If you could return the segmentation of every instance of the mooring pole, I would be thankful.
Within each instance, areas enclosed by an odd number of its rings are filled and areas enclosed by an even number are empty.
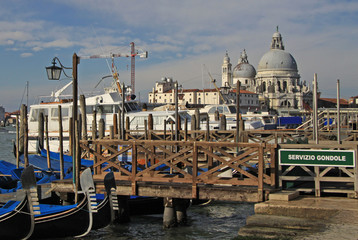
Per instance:
[[[175,141],[178,141],[179,123],[179,119],[178,108],[178,82],[176,81],[174,85],[175,87]]]
[[[338,144],[341,144],[341,137],[340,130],[341,126],[340,111],[340,81],[341,80],[337,79],[337,140]]]
[[[240,131],[240,82],[238,79],[236,86],[236,136],[235,140],[237,144],[238,143],[240,138],[239,139]],[[239,150],[239,148],[237,148],[237,153]]]
[[[315,72],[314,77],[314,135],[316,144],[319,144],[318,133],[318,100],[317,93],[318,89],[317,82],[317,75]]]
[[[58,105],[58,109],[59,123],[59,145],[60,163],[60,179],[63,179],[64,177],[64,165],[63,148],[63,129],[62,116],[62,112],[61,105]]]
[[[79,166],[76,166],[77,153],[76,150],[76,134],[77,136],[76,127],[77,122],[78,116],[77,118],[78,112],[78,70],[79,58],[76,53],[75,54],[74,52],[72,61],[73,65],[72,71],[73,78],[72,82],[73,94],[73,98],[72,119],[72,151],[73,171],[73,183],[76,187],[76,191],[77,191],[80,183],[75,181],[77,180],[79,181],[79,175],[77,179],[76,173],[77,173],[77,167],[79,170]]]
[[[49,142],[49,138],[48,121],[48,115],[45,115],[45,129],[46,139],[46,143],[47,159],[47,165],[48,169],[51,169],[50,152]]]

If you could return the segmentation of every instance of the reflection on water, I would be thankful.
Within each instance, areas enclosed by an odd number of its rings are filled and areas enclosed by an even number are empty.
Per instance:
[[[188,222],[187,226],[183,226],[167,229],[163,229],[162,221],[162,215],[134,216],[131,217],[131,223],[113,226],[91,232],[85,239],[134,239],[136,240],[151,239],[170,240],[168,239],[182,240],[193,239],[191,240],[218,239],[232,239],[237,236],[239,228],[245,225],[246,217],[254,214],[254,204],[248,203],[218,202],[214,202],[203,206],[191,206],[188,210]]]
[[[15,159],[13,152],[13,145],[12,141],[15,141],[16,137],[16,131],[15,127],[1,127],[0,130],[0,160],[5,160],[9,162],[15,163],[16,160]]]

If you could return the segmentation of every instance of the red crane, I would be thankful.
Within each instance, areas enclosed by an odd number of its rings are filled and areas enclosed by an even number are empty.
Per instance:
[[[130,42],[131,49],[131,53],[129,54],[123,54],[119,53],[113,54],[105,54],[99,55],[85,56],[81,56],[80,59],[104,58],[112,58],[112,73],[113,77],[116,81],[117,86],[120,94],[122,93],[122,90],[120,86],[119,77],[117,69],[114,64],[114,58],[119,57],[131,57],[131,92],[133,96],[135,93],[135,57],[138,56],[142,58],[146,58],[148,57],[148,53],[147,51],[143,51],[139,53],[135,48],[135,46],[134,42]]]

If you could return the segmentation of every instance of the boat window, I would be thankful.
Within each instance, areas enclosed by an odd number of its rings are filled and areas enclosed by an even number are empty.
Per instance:
[[[236,107],[234,106],[228,106],[229,110],[229,112],[233,114],[236,113]]]
[[[113,113],[113,110],[112,105],[100,105],[95,108],[97,108],[97,112],[100,113]]]
[[[164,116],[155,116],[157,117],[153,117],[153,125],[161,125],[165,122],[163,121],[167,118]]]
[[[31,122],[38,121],[39,115],[41,113],[43,113],[44,117],[46,115],[48,115],[48,109],[46,108],[47,109],[41,108],[43,109],[32,109],[32,114],[31,112],[30,120]]]
[[[229,107],[225,106],[223,108],[223,113],[225,114],[230,113],[228,108]]]
[[[191,117],[190,116],[187,112],[182,112],[180,113],[179,114],[179,115],[182,121],[186,121],[184,120],[186,119],[190,120]]]
[[[57,119],[58,121],[58,108],[52,108],[51,111],[51,118],[53,119]],[[62,108],[61,110],[62,118],[67,118],[69,115],[69,109],[67,108]]]
[[[216,109],[216,107],[211,107],[208,111],[208,113],[215,113]]]
[[[96,108],[92,105],[93,106],[86,106],[86,114],[92,114],[95,109]]]

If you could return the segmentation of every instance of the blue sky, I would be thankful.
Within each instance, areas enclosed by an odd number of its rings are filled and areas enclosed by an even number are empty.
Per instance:
[[[203,63],[214,77],[220,79],[222,60],[227,50],[234,66],[244,48],[250,62],[256,69],[261,57],[269,50],[272,35],[278,25],[287,52],[291,53],[296,60],[302,81],[312,82],[314,73],[318,74],[318,85],[323,97],[336,98],[336,81],[340,79],[341,97],[347,98],[358,95],[357,77],[358,73],[358,1],[334,1],[312,0],[289,1],[279,0],[253,0],[249,1],[229,0],[224,1],[204,0],[159,0],[145,1],[133,0],[129,1],[117,0],[15,0],[9,1],[1,0],[0,5],[0,54],[1,74],[0,103],[8,112],[19,109],[27,80],[29,84],[29,104],[33,103],[40,95],[47,95],[70,81],[64,78],[60,81],[49,81],[46,76],[45,67],[50,65],[53,57],[57,56],[65,66],[71,66],[73,53],[83,56],[95,54],[130,53],[130,42],[135,42],[138,49],[149,51],[149,59],[136,59],[136,92],[142,101],[148,99],[146,95],[163,76],[170,77],[182,84],[184,88],[211,88],[207,72],[203,67]],[[110,72],[107,59],[82,60],[79,66],[79,77],[80,93],[92,91],[97,82]],[[116,58],[115,63],[119,71],[121,81],[130,84],[130,58]],[[103,84],[109,84],[109,78]]]

